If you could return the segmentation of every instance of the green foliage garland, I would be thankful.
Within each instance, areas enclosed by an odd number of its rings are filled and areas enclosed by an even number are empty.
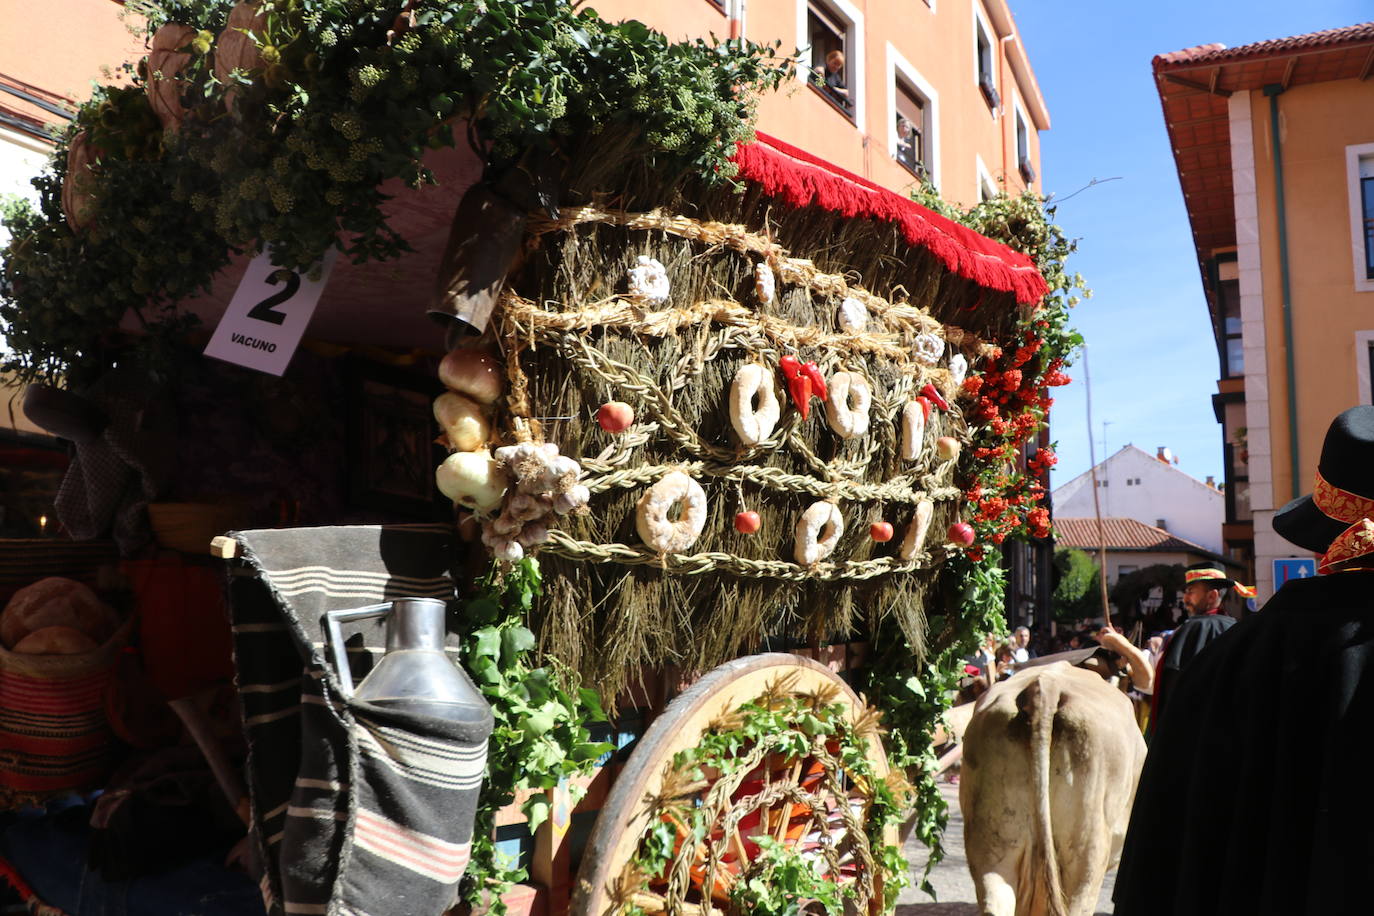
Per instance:
[[[911,666],[915,655],[894,627],[877,633],[870,644],[887,647],[873,658],[867,670],[867,697],[882,711],[886,748],[891,766],[904,770],[913,789],[909,807],[913,835],[931,850],[919,887],[934,898],[928,875],[945,856],[942,840],[949,813],[935,778],[935,749],[931,742],[934,729],[950,706],[963,674],[964,658],[974,651],[985,633],[1005,631],[1004,609],[1005,573],[995,552],[978,559],[955,557],[947,562],[950,569],[943,594],[933,596],[930,625],[936,635],[920,668]]]
[[[550,816],[547,791],[567,780],[575,800],[578,793],[570,778],[591,773],[598,758],[614,748],[609,744],[591,741],[586,725],[607,719],[594,692],[574,686],[573,675],[552,662],[535,667],[535,637],[525,624],[540,590],[541,578],[537,560],[527,558],[501,571],[495,567],[479,584],[477,596],[465,603],[460,619],[467,630],[464,640],[464,665],[491,706],[496,723],[489,742],[485,777],[477,813],[470,858],[462,888],[462,899],[474,905],[490,900],[490,912],[499,916],[507,910],[500,896],[526,877],[525,870],[500,858],[494,842],[495,816],[523,790],[535,790],[522,806],[531,833]]]
[[[920,669],[911,667],[916,655],[897,632],[874,634],[873,645],[887,647],[869,667],[868,696],[883,712],[892,764],[906,768],[913,785],[913,833],[931,850],[921,888],[933,896],[927,875],[944,856],[942,838],[949,814],[934,777],[933,729],[950,705],[963,673],[963,659],[974,651],[985,633],[1005,633],[1004,601],[1005,575],[997,546],[1008,538],[1048,536],[1049,512],[1043,505],[1045,475],[1057,460],[1051,448],[1039,448],[1027,456],[1028,445],[1045,426],[1051,401],[1047,389],[1070,381],[1063,372],[1083,338],[1069,324],[1070,310],[1090,294],[1081,275],[1068,273],[1066,262],[1077,246],[1052,220],[1055,212],[1038,195],[996,196],[964,212],[945,202],[927,185],[912,196],[923,205],[1031,257],[1048,283],[1050,291],[1036,307],[1022,309],[1013,348],[999,349],[964,381],[963,394],[974,402],[966,408],[975,446],[965,452],[965,520],[973,524],[979,540],[964,556],[951,559],[943,593],[935,597],[927,611],[935,638]]]
[[[97,374],[120,356],[119,324],[130,311],[148,327],[178,320],[177,302],[207,287],[232,251],[270,251],[279,266],[306,270],[333,246],[356,262],[397,257],[410,248],[386,221],[382,183],[395,179],[413,187],[435,180],[423,160],[429,150],[455,144],[455,128],[467,126],[466,141],[483,156],[489,175],[542,163],[562,163],[604,148],[611,167],[633,161],[724,180],[734,173],[727,159],[737,143],[750,138],[755,93],[777,87],[790,71],[775,47],[741,41],[674,43],[638,22],[612,23],[562,0],[262,0],[266,26],[253,38],[262,63],[215,80],[214,63],[230,5],[226,0],[145,0],[130,6],[145,18],[149,35],[170,21],[194,28],[189,62],[177,76],[185,119],[177,130],[163,131],[142,87],[160,74],[138,73],[131,87],[103,86],[81,111],[39,180],[40,208],[6,220],[13,235],[0,276],[0,320],[13,352],[2,367],[26,380]],[[93,224],[81,233],[67,227],[60,204],[68,146],[83,132],[93,151]]]

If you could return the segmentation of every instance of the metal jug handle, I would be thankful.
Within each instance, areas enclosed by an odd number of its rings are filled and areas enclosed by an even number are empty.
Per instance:
[[[394,602],[392,602],[352,609],[343,609],[327,611],[325,615],[329,642],[342,694],[346,698],[351,698],[354,692],[354,686],[342,635],[341,624],[365,619],[385,617],[391,610]]]

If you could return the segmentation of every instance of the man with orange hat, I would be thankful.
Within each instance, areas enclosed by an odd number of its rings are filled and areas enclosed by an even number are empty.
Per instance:
[[[1152,740],[1138,787],[1114,891],[1116,916],[1169,913],[1178,916],[1371,913],[1369,871],[1374,859],[1374,800],[1369,773],[1374,757],[1374,406],[1359,406],[1339,414],[1326,435],[1312,494],[1289,503],[1273,516],[1273,529],[1292,543],[1320,555],[1317,577],[1289,580],[1257,614],[1227,630],[1177,675],[1169,701],[1170,710]]]
[[[1163,647],[1155,674],[1148,736],[1153,736],[1163,718],[1171,687],[1182,669],[1210,643],[1235,624],[1235,619],[1220,611],[1227,590],[1233,588],[1244,597],[1254,597],[1255,589],[1236,583],[1217,563],[1205,562],[1189,566],[1185,571],[1183,601],[1188,617],[1172,634]]]

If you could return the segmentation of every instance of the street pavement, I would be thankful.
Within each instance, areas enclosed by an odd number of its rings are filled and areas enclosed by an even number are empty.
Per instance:
[[[903,889],[894,916],[977,916],[976,896],[964,854],[964,840],[963,823],[958,804],[958,786],[947,782],[942,778],[939,789],[949,806],[950,814],[944,840],[946,855],[929,877],[936,894],[934,900],[916,887],[925,868],[928,857],[926,847],[913,838],[909,840],[904,851],[911,866],[913,886]],[[1098,900],[1095,916],[1110,916],[1113,910],[1111,896],[1115,874],[1114,870],[1108,873]]]

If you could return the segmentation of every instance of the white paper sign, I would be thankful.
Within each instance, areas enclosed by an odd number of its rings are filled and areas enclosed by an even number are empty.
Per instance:
[[[311,280],[300,272],[272,266],[269,252],[262,253],[251,262],[204,352],[208,356],[278,376],[284,373],[305,331],[325,285],[338,252],[332,248],[322,259],[319,280]]]

